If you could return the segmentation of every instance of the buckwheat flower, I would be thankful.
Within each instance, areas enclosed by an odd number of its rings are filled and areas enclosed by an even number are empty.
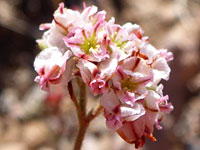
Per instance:
[[[117,58],[112,55],[111,58],[103,62],[101,62],[98,68],[99,72],[99,74],[97,74],[95,78],[93,78],[92,82],[91,80],[89,87],[90,85],[90,88],[94,95],[102,94],[108,92],[109,88],[110,88],[110,84],[109,83],[112,78],[112,77],[116,70],[118,62]],[[102,83],[104,84],[101,84]]]
[[[157,116],[157,113],[151,112],[150,113],[147,109],[145,112],[145,115],[142,116],[136,120],[131,122],[130,121],[124,122],[124,123],[121,128],[118,129],[117,132],[120,136],[122,138],[128,143],[133,144],[135,144],[135,148],[138,148],[143,146],[145,142],[145,137],[147,137],[153,141],[156,141],[155,137],[153,137],[153,131],[154,121],[155,116]],[[148,127],[148,131],[147,129]]]
[[[96,76],[97,72],[98,74],[98,69],[96,65],[86,60],[82,59],[80,59],[77,64],[77,66],[80,70],[81,75],[83,80],[86,84],[90,84],[90,81],[91,83],[93,77]]]
[[[84,26],[84,21],[81,16],[81,13],[79,11],[73,10],[66,8],[64,8],[64,3],[62,3],[58,6],[60,7],[55,11],[54,16],[54,21],[57,26],[62,30],[64,31],[62,32],[66,34],[68,33],[72,30],[77,27]]]
[[[137,120],[137,119],[145,114],[145,110],[141,103],[139,102],[135,103],[132,107],[125,104],[122,104],[121,102],[115,93],[113,89],[110,90],[110,91],[102,95],[100,103],[104,108],[104,116],[106,117],[106,121],[107,127],[115,131],[119,129],[123,126],[124,122],[128,121],[132,121]]]
[[[162,118],[162,114],[165,113],[170,113],[173,109],[172,103],[168,103],[168,96],[163,96],[159,85],[155,91],[152,88],[151,90],[147,90],[147,95],[141,100],[133,101],[129,103],[122,103],[118,96],[114,90],[109,90],[111,91],[102,95],[100,103],[104,108],[104,115],[106,119],[106,124],[108,128],[115,131],[127,142],[132,144],[134,143],[136,148],[141,147],[142,147],[145,141],[145,136],[153,141],[156,141],[156,139],[153,135],[154,128],[154,124],[158,130],[162,129],[162,128],[159,124],[159,122]]]
[[[143,145],[145,141],[145,137],[147,137],[153,141],[156,141],[156,139],[153,135],[154,128],[154,124],[158,130],[161,130],[162,128],[159,124],[159,122],[162,118],[162,114],[165,113],[170,113],[173,109],[173,107],[171,103],[168,103],[168,96],[163,96],[159,95],[156,91],[149,90],[148,93],[148,95],[144,98],[143,105],[145,109],[145,115],[142,116],[136,120],[132,122],[125,122],[120,129],[117,130],[118,134],[126,141],[129,143],[134,143],[136,148],[143,146]]]
[[[40,47],[42,47],[42,49],[55,46],[63,53],[68,49],[64,43],[63,38],[68,35],[68,33],[72,30],[77,27],[84,26],[85,23],[81,16],[80,12],[65,8],[63,3],[62,2],[59,6],[59,8],[55,11],[54,16],[52,23],[48,24],[44,24],[40,25],[40,30],[47,30],[44,34],[42,38],[43,39],[37,40],[37,41]]]
[[[94,25],[99,19],[104,20],[106,12],[104,11],[97,12],[97,7],[95,6],[91,6],[87,7],[84,5],[85,8],[84,9],[82,13],[81,13],[78,11],[69,9],[64,7],[64,3],[62,3],[58,6],[60,7],[55,11],[54,16],[54,21],[58,26],[59,27],[64,30],[64,31],[68,33],[72,30],[73,30],[78,27],[84,27],[86,24],[91,23]]]
[[[117,67],[118,61],[116,56],[116,52],[113,52],[110,48],[110,40],[108,39],[106,27],[105,15],[105,11],[101,11],[96,13],[97,10],[96,7],[90,6],[92,7],[86,7],[82,13],[82,17],[89,22],[83,27],[81,27],[77,28],[71,32],[70,32],[68,36],[64,38],[65,43],[67,47],[69,47],[72,51],[72,53],[80,59],[78,62],[77,66],[80,70],[80,72],[84,82],[89,86],[91,90],[94,95],[102,94],[108,90],[108,83],[110,78],[115,71],[116,67]],[[89,66],[96,66],[95,69],[89,69]],[[84,62],[89,65],[83,65],[83,61]]]
[[[83,59],[79,59],[77,66],[80,70],[81,76],[84,82],[89,86],[91,91],[95,96],[103,93],[107,92],[109,88],[109,82],[115,71],[118,63],[118,61],[114,54],[112,54],[110,58],[102,62],[97,63],[93,63],[87,60]]]
[[[97,12],[98,8],[95,6],[88,6],[90,7],[83,6],[85,7],[82,13],[81,12],[81,16],[82,20],[86,23],[84,24],[91,23],[94,25],[100,20],[105,20],[105,18],[106,12],[104,10],[102,11]],[[82,27],[80,24],[79,27]]]
[[[114,18],[112,18],[106,25],[107,32],[108,36],[108,38],[111,42],[110,41],[109,47],[112,51],[116,51],[118,53],[118,57],[117,55],[119,61],[124,59],[130,56],[135,48],[135,42],[132,40],[137,37],[136,36],[132,34],[132,35],[128,33],[128,31],[119,25],[114,23]]]
[[[154,48],[151,44],[147,43],[140,51],[142,53],[144,53],[147,57],[148,55],[148,64],[150,64],[153,70],[154,74],[154,81],[155,83],[159,83],[161,79],[169,80],[169,75],[171,71],[171,70],[167,62],[173,60],[173,54],[171,52],[167,52],[167,50],[165,49],[158,50]]]
[[[65,44],[69,47],[70,47],[74,55],[80,58],[95,62],[99,62],[109,58],[109,53],[110,53],[106,47],[105,48],[106,40],[106,36],[104,33],[103,27],[105,22],[103,20],[99,20],[94,26],[91,24],[89,24],[83,28],[78,28],[73,32],[73,36],[65,38]]]
[[[159,129],[163,128],[158,124],[162,117],[162,113],[168,113],[172,111],[173,107],[171,103],[168,103],[168,96],[163,96],[162,90],[163,86],[161,85],[157,86],[157,82],[155,79],[158,75],[159,81],[163,78],[169,76],[169,71],[165,71],[165,67],[169,68],[167,63],[166,56],[166,50],[160,53],[157,49],[152,57],[150,54],[139,51],[134,51],[131,56],[126,58],[118,64],[116,71],[113,75],[112,79],[113,89],[106,93],[105,92],[101,98],[101,104],[104,108],[104,115],[106,119],[106,123],[109,128],[117,132],[126,142],[130,143],[134,143],[136,148],[143,146],[146,137],[150,138],[153,142],[157,139],[153,136],[154,125]],[[153,59],[154,63],[148,63]],[[161,64],[164,62],[164,65]]]
[[[114,131],[123,139],[129,143],[135,144],[136,148],[143,146],[146,137],[156,142],[156,139],[153,135],[154,129],[154,125],[158,130],[163,129],[159,123],[165,113],[170,113],[173,109],[172,103],[168,102],[169,97],[162,92],[164,86],[158,83],[163,79],[168,81],[171,70],[168,64],[173,58],[173,54],[165,49],[158,50],[149,43],[148,37],[144,36],[144,32],[138,24],[127,23],[121,26],[115,23],[114,17],[107,21],[105,20],[106,16],[106,11],[98,11],[97,6],[88,6],[84,5],[83,11],[81,12],[65,8],[63,2],[55,12],[53,22],[39,26],[41,30],[46,30],[43,35],[42,39],[36,41],[43,50],[36,58],[34,64],[35,69],[38,75],[35,79],[40,85],[43,90],[49,91],[53,84],[60,86],[67,85],[74,75],[78,75],[82,78],[83,82],[87,85],[94,96],[100,96],[100,104],[104,109],[104,115],[106,120],[106,124],[108,128]],[[75,74],[74,69],[77,71]]]
[[[55,47],[57,47],[58,48],[60,52],[64,53],[65,52],[67,48],[62,39],[64,38],[65,34],[64,35],[63,30],[56,25],[55,22],[52,22],[51,27],[48,31],[44,32],[42,39],[37,40],[37,42],[39,46],[42,50],[46,48]]]
[[[153,81],[153,74],[152,70],[148,64],[143,60],[136,57],[131,57],[124,60],[122,65],[120,66],[118,66],[117,70],[112,79],[115,90],[116,88],[116,93],[123,104],[124,103],[125,103],[133,106],[135,102],[136,101],[144,98],[147,93],[147,91],[145,87],[148,83]]]
[[[107,46],[106,48],[107,40],[107,36],[104,29],[105,23],[106,23],[105,18],[106,12],[104,11],[97,12],[97,8],[96,6],[92,6],[88,7],[85,6],[85,8],[81,14],[82,21],[83,19],[84,21],[84,25],[83,27],[80,23],[79,25],[80,26],[76,28],[75,27],[73,31],[69,33],[69,35],[64,38],[65,43],[68,48],[69,46],[74,55],[80,58],[86,59],[90,61],[100,62],[100,61],[104,60],[109,57],[109,52]]]
[[[57,84],[62,83],[67,84],[67,82],[71,79],[72,59],[71,61],[69,60],[72,54],[70,51],[67,51],[63,54],[59,51],[57,47],[51,47],[44,50],[35,58],[34,65],[35,69],[38,74],[38,75],[35,79],[36,82],[38,82],[43,90],[48,91],[50,90],[50,84]]]
[[[163,49],[159,50],[159,52],[160,56],[165,58],[167,62],[170,61],[174,60],[173,59],[173,53],[172,52],[168,52],[168,50],[166,49]]]
[[[144,32],[140,26],[136,24],[133,24],[129,22],[129,23],[124,24],[122,27],[123,29],[127,30],[129,35],[134,34],[140,39],[145,38],[143,36]]]

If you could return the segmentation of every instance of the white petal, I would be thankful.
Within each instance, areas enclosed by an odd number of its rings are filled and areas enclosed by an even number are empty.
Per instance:
[[[113,111],[116,107],[120,105],[120,103],[118,98],[112,89],[109,93],[107,93],[103,94],[100,100],[100,104],[110,113],[113,113]]]
[[[140,26],[136,24],[133,24],[129,22],[125,24],[122,26],[122,27],[127,30],[129,31],[127,32],[132,32],[136,30],[139,30],[140,28]]]
[[[125,118],[126,121],[133,121],[137,119],[145,114],[145,110],[142,104],[138,103],[134,103],[136,104],[132,107],[122,106],[120,108],[121,113],[121,117]]]
[[[63,53],[67,48],[64,43],[63,39],[66,35],[62,33],[60,27],[56,26],[55,22],[52,22],[52,26],[51,27],[48,31],[44,32],[42,39],[44,42],[48,47],[52,47],[54,46],[56,47]]]
[[[160,95],[159,95],[155,92],[151,90],[149,90],[147,97],[146,95],[145,102],[147,103],[145,103],[147,107],[153,110],[157,110],[158,112],[159,109],[158,100],[161,98]]]
[[[134,131],[132,124],[132,122],[125,122],[122,127],[123,128],[118,129],[117,132],[126,142],[131,143],[131,144],[137,140],[137,138]]]
[[[86,84],[90,84],[88,83],[90,82],[92,78],[92,73],[95,72],[93,71],[97,69],[97,66],[94,64],[88,61],[83,59],[79,59],[77,66],[80,70],[81,75],[83,80]]]
[[[82,19],[87,21],[88,22],[89,21],[89,17],[92,15],[94,15],[97,11],[97,7],[95,6],[91,6],[86,8],[85,8],[81,15]]]
[[[152,68],[153,66],[153,71],[155,79],[155,81],[162,79],[168,80],[169,78],[170,71],[171,71],[169,67],[165,58],[161,57],[159,58],[153,63]]]
[[[67,9],[65,8],[63,12],[64,13],[60,13],[60,11],[58,10],[54,13],[54,17],[57,22],[66,28],[69,28],[69,30],[72,28],[74,28],[78,26],[80,27],[81,26],[83,22],[81,16],[81,15],[78,11],[70,10],[72,9]]]
[[[36,71],[39,72],[39,70],[43,67],[45,67],[45,72],[49,72],[51,69],[56,63],[56,61],[57,63],[60,58],[61,60],[62,54],[56,47],[50,47],[52,48],[48,48],[39,53],[39,55],[35,58],[34,65]]]
[[[137,58],[135,57],[131,57],[126,59],[122,62],[124,62],[122,66],[124,70],[132,70],[132,69],[135,65]]]
[[[159,55],[159,52],[153,45],[149,44],[145,44],[145,46],[141,49],[141,53],[143,53],[150,58],[152,58],[156,56],[158,53]]]
[[[101,78],[105,78],[105,77],[109,78],[116,70],[116,68],[118,64],[117,58],[113,56],[111,56],[111,58],[107,60],[102,62],[99,67],[99,68],[101,71]]]
[[[145,75],[150,75],[152,72],[152,70],[149,65],[147,65],[146,61],[142,60],[140,62],[134,71],[137,72],[138,72]]]

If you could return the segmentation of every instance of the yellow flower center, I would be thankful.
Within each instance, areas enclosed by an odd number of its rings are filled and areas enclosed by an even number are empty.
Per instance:
[[[130,92],[131,91],[135,90],[140,83],[137,83],[130,80],[132,79],[128,78],[124,80],[122,80],[121,85],[122,85],[122,89]]]

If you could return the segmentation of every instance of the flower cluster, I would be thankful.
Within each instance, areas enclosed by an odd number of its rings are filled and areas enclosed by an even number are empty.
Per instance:
[[[83,12],[76,11],[65,8],[63,2],[55,12],[53,21],[49,24],[41,24],[40,29],[45,31],[42,39],[36,41],[43,50],[36,58],[34,64],[35,69],[39,75],[34,80],[39,83],[42,89],[48,91],[53,84],[66,85],[74,76],[79,75],[95,96],[101,95],[100,103],[104,108],[104,115],[106,119],[106,123],[107,127],[115,131],[128,143],[134,143],[136,148],[143,146],[146,136],[154,141],[156,140],[153,135],[154,125],[159,129],[163,128],[159,124],[163,113],[169,113],[173,110],[173,106],[168,101],[168,95],[164,96],[162,92],[164,86],[160,83],[161,79],[168,80],[170,72],[167,62],[173,59],[173,55],[165,49],[157,50],[149,43],[148,37],[143,36],[143,31],[139,25],[127,23],[122,26],[115,23],[114,17],[107,21],[105,20],[106,16],[106,11],[98,11],[96,6],[84,7]]]

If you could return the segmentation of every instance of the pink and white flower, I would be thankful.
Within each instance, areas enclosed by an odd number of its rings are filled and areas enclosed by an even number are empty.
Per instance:
[[[93,18],[93,21],[92,19],[92,15],[97,12],[97,7],[93,6],[85,8],[83,12],[81,13],[78,11],[73,10],[65,8],[63,3],[62,2],[59,6],[59,8],[55,11],[54,16],[53,22],[49,24],[42,24],[40,27],[41,30],[49,30],[45,32],[42,39],[38,40],[37,41],[39,45],[43,48],[51,47],[55,46],[58,47],[59,50],[64,53],[67,49],[66,45],[64,43],[63,38],[67,36],[71,31],[78,27],[83,27],[87,24],[91,22],[93,22],[98,18]],[[98,16],[101,16],[101,19],[105,14],[103,12],[102,13],[98,13],[97,17]]]
[[[136,47],[135,46],[135,41],[134,43],[133,39],[136,38],[134,34],[129,34],[128,30],[127,30],[119,25],[118,25],[114,23],[115,21],[113,17],[107,24],[106,26],[108,37],[108,38],[111,42],[110,41],[109,48],[113,51],[115,51],[115,53],[118,53],[117,57],[119,61],[124,59],[130,56],[131,56],[132,52],[134,51]]]
[[[147,84],[153,81],[153,73],[149,65],[143,60],[136,57],[130,57],[123,61],[121,66],[118,66],[116,73],[112,79],[114,87],[118,96],[122,103],[124,103],[128,104],[132,106],[134,105],[135,101],[143,99],[147,93],[147,89],[145,87]]]
[[[57,84],[63,82],[64,82],[65,85],[71,78],[71,68],[72,60],[70,61],[69,59],[71,56],[72,55],[70,51],[66,51],[63,55],[56,47],[52,47],[44,50],[37,56],[34,62],[34,66],[36,71],[39,75],[35,78],[35,81],[39,83],[41,87],[41,89],[48,91],[50,90],[50,84]]]
[[[116,132],[128,143],[134,143],[136,148],[143,146],[146,137],[153,141],[157,141],[153,135],[154,125],[158,130],[163,129],[159,124],[164,113],[170,113],[173,109],[172,104],[168,102],[168,95],[164,96],[162,92],[164,86],[158,83],[163,79],[168,81],[171,70],[167,63],[173,59],[173,54],[165,49],[156,50],[149,42],[148,37],[143,36],[144,32],[140,26],[132,23],[127,23],[121,26],[115,23],[114,17],[107,21],[105,20],[106,16],[106,11],[97,11],[97,6],[92,6],[86,7],[84,4],[84,10],[81,12],[65,8],[62,2],[59,7],[55,12],[53,21],[49,24],[42,24],[40,27],[41,30],[47,30],[43,35],[42,39],[37,41],[39,45],[43,50],[36,58],[34,63],[35,71],[39,74],[35,79],[40,85],[43,90],[49,91],[52,84],[65,85],[72,79],[73,75],[80,75],[84,83],[88,85],[94,96],[101,96],[100,103],[104,108],[104,115],[106,119],[106,123],[107,127]],[[74,74],[74,67],[77,72]]]
[[[84,22],[82,21],[81,14],[77,11],[72,10],[70,9],[64,8],[64,4],[62,2],[56,12],[55,10],[53,22],[49,24],[42,24],[40,27],[41,30],[47,30],[44,34],[42,38],[43,39],[37,40],[37,41],[39,45],[43,48],[52,47],[56,47],[63,53],[68,49],[64,43],[63,38],[68,35],[69,32],[80,25],[84,26]]]
[[[72,36],[67,37],[64,39],[67,46],[70,47],[74,55],[80,58],[95,62],[99,62],[109,58],[110,53],[106,46],[107,42],[106,43],[107,38],[103,28],[105,22],[103,20],[99,20],[94,26],[91,24],[87,24],[85,28],[76,28],[71,34]]]
[[[104,115],[106,118],[106,123],[109,128],[113,130],[117,130],[122,127],[124,122],[128,121],[132,121],[137,120],[137,119],[145,114],[145,110],[141,103],[139,102],[135,103],[132,107],[128,105],[121,103],[121,102],[115,93],[114,90],[110,90],[109,92],[102,95],[100,103],[105,109]]]
[[[168,66],[167,62],[173,60],[173,54],[171,52],[167,52],[167,50],[165,49],[158,50],[150,44],[148,42],[141,50],[140,52],[146,54],[144,55],[148,56],[148,65],[149,63],[152,67],[154,74],[154,81],[155,83],[159,83],[161,79],[169,80],[169,75],[171,71],[170,67]]]
[[[101,104],[104,108],[104,115],[106,119],[106,123],[108,127],[117,132],[126,142],[130,143],[134,143],[136,148],[143,146],[146,137],[150,138],[153,142],[157,139],[153,136],[154,125],[159,129],[163,129],[159,124],[163,113],[168,113],[172,111],[173,107],[171,103],[168,103],[168,96],[163,96],[162,90],[163,86],[162,85],[158,86],[154,78],[160,75],[162,70],[164,75],[159,78],[169,75],[163,71],[165,66],[169,67],[166,63],[163,67],[160,59],[164,62],[167,60],[161,56],[158,57],[159,52],[155,55],[157,58],[153,64],[149,64],[150,59],[143,53],[137,51],[131,55],[134,55],[129,57],[121,61],[117,68],[115,73],[112,78],[113,90],[107,93],[104,93],[101,99]]]
[[[102,62],[96,64],[84,59],[79,59],[77,66],[80,70],[80,73],[83,80],[90,88],[90,89],[95,96],[107,92],[109,88],[109,81],[112,77],[116,69],[118,62],[114,55],[110,55],[112,56],[108,59]]]
[[[148,95],[146,96],[144,100],[143,105],[145,109],[145,115],[142,116],[136,120],[132,122],[125,122],[120,129],[117,130],[117,132],[123,139],[129,143],[134,143],[136,148],[143,146],[143,145],[145,141],[145,137],[147,137],[153,141],[156,141],[156,138],[153,136],[154,124],[158,130],[161,130],[163,128],[159,125],[159,121],[161,121],[163,112],[168,113],[169,113],[173,110],[173,106],[169,103],[167,102],[168,98],[168,96],[160,97],[162,96],[153,91],[149,91]]]
[[[156,139],[153,135],[154,128],[154,124],[158,130],[162,129],[163,128],[159,125],[159,121],[161,121],[163,112],[164,113],[169,113],[173,110],[173,106],[166,100],[168,100],[168,96],[163,96],[159,94],[162,94],[157,92],[158,88],[155,90],[157,91],[151,90],[146,91],[148,92],[146,96],[142,100],[138,101],[136,101],[130,105],[130,103],[122,103],[115,91],[113,90],[103,95],[100,102],[101,104],[104,108],[104,115],[106,119],[106,123],[107,127],[115,131],[127,142],[132,144],[134,143],[136,148],[143,146],[146,137],[152,140],[152,141],[156,141]]]

